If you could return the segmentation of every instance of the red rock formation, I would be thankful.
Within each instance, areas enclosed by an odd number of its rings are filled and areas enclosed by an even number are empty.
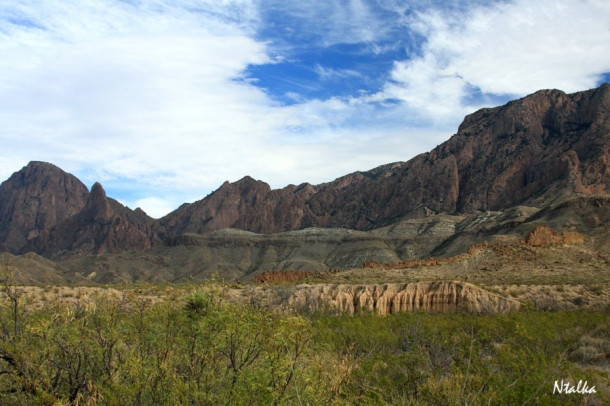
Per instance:
[[[83,249],[86,253],[148,248],[160,238],[169,240],[184,233],[206,233],[225,228],[234,228],[261,233],[270,233],[316,227],[340,227],[359,230],[367,230],[390,224],[399,218],[428,216],[435,213],[475,213],[488,210],[502,210],[520,204],[543,207],[574,194],[607,196],[610,189],[610,84],[605,84],[599,88],[569,95],[557,90],[545,90],[498,108],[480,110],[466,117],[456,135],[430,152],[419,155],[407,162],[384,165],[366,172],[356,172],[317,186],[306,184],[273,190],[266,183],[246,177],[235,183],[226,182],[216,191],[200,201],[184,205],[156,223],[141,211],[131,211],[105,195],[101,186],[95,185],[87,201],[87,189],[74,177],[49,164],[32,163],[0,186],[0,243],[5,250],[18,251],[40,234],[29,246],[49,255],[64,250]],[[592,216],[590,221],[603,224],[603,216]]]
[[[65,219],[77,213],[84,207],[89,193],[86,186],[74,176],[49,163],[39,162],[30,162],[27,166],[15,173],[6,181],[0,185],[0,247],[4,250],[17,252],[27,244],[28,239],[34,238],[44,230],[49,229]]]
[[[557,233],[547,226],[538,226],[530,233],[524,242],[528,245],[536,247],[543,247],[558,244],[582,244],[585,238],[582,234],[575,232]]]
[[[270,233],[280,230],[293,230],[302,228],[309,211],[303,203],[316,191],[310,184],[304,184],[298,187],[292,185],[280,190],[272,190],[268,184],[248,176],[234,183],[225,182],[219,189],[202,200],[191,204],[186,204],[160,221],[162,233],[167,236],[173,236],[185,233],[203,233],[225,228],[234,228],[261,233]]]
[[[149,248],[155,243],[159,241],[154,232],[154,220],[140,210],[133,211],[114,200],[108,198],[102,186],[97,182],[92,188],[84,208],[77,214],[61,222],[54,227],[43,232],[40,236],[33,240],[30,247],[36,251],[48,255],[60,254],[67,252],[78,252],[88,254],[92,253],[96,254],[129,250],[141,250]]]

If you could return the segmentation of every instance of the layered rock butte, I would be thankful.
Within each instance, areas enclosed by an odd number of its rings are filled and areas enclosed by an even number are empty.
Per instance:
[[[344,313],[353,314],[358,311],[367,311],[380,315],[409,311],[453,312],[458,311],[464,311],[470,313],[504,313],[517,310],[521,307],[518,301],[490,293],[471,284],[457,281],[437,281],[401,284],[367,285],[318,285],[298,287],[288,301],[288,306],[299,309],[316,310],[327,308],[334,309]]]
[[[544,90],[500,107],[483,109],[467,116],[454,136],[434,149],[405,162],[392,163],[364,172],[356,172],[320,185],[305,184],[273,190],[266,183],[246,177],[234,183],[227,182],[204,199],[184,206],[156,221],[139,209],[131,210],[107,196],[102,186],[96,183],[89,192],[77,178],[48,163],[32,162],[0,185],[0,249],[16,254],[32,251],[52,259],[94,281],[134,281],[185,280],[188,276],[208,277],[216,268],[233,278],[240,278],[267,270],[280,269],[320,270],[360,265],[365,261],[396,262],[436,255],[453,255],[490,235],[518,229],[522,238],[543,220],[559,231],[608,233],[610,177],[610,84],[570,95],[558,90]],[[579,211],[567,224],[556,223],[560,210]],[[131,269],[110,274],[109,269],[130,261]],[[118,261],[98,254],[123,253]]]

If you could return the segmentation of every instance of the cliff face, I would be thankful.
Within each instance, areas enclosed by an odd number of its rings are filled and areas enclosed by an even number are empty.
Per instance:
[[[159,241],[154,232],[154,220],[149,217],[141,210],[132,211],[114,200],[108,198],[102,186],[97,182],[92,188],[84,207],[80,212],[41,233],[37,238],[33,239],[27,248],[49,256],[68,252],[93,253],[97,254],[129,250],[142,250],[150,248],[154,243]]]
[[[460,282],[437,281],[439,282],[422,282],[403,284],[365,285],[318,285],[308,286],[297,289],[289,299],[288,304],[290,308],[312,310],[328,308],[351,314],[361,309],[381,315],[407,311],[419,311],[444,312],[463,311],[473,313],[489,313],[508,312],[518,310],[520,306],[518,301],[493,294],[471,284]]]
[[[41,233],[80,211],[85,205],[89,193],[86,186],[82,182],[72,175],[51,164],[42,162],[31,162],[0,185],[0,247],[4,250],[16,252],[27,245],[28,241]]]
[[[426,225],[400,224],[396,220],[431,218],[436,214],[465,215],[489,211],[502,211],[518,205],[546,208],[577,196],[607,196],[610,189],[610,84],[604,84],[600,88],[573,94],[566,94],[557,90],[545,90],[496,108],[481,110],[466,117],[457,134],[430,152],[419,155],[409,161],[385,165],[366,172],[356,172],[320,185],[305,184],[273,190],[266,183],[246,177],[235,183],[225,182],[219,189],[200,201],[185,205],[156,222],[140,210],[133,211],[108,198],[100,185],[94,186],[91,195],[79,180],[50,164],[32,162],[0,186],[0,250],[19,252],[29,249],[48,255],[71,251],[98,253],[146,249],[161,241],[171,242],[184,233],[208,234],[221,229],[232,228],[266,234],[306,229],[311,227],[362,230],[380,229],[398,224],[404,234],[391,236],[410,240],[408,246],[396,247],[397,259],[410,259],[430,255],[431,249],[458,231],[453,220],[444,223],[448,229],[417,246],[423,232],[412,233],[408,227]],[[603,223],[598,212],[592,220]]]
[[[430,152],[418,156],[407,162],[386,165],[367,172],[357,172],[318,186],[305,184],[298,187],[292,185],[280,190],[273,190],[266,184],[248,177],[233,184],[227,182],[219,189],[203,200],[184,206],[160,220],[161,235],[176,235],[184,232],[205,233],[229,227],[264,233],[278,232],[310,227],[344,227],[361,230],[383,226],[402,216],[420,216],[432,213],[471,213],[488,210],[502,210],[520,204],[543,206],[574,193],[586,194],[607,193],[610,189],[610,85],[606,84],[597,89],[573,94],[566,94],[557,90],[545,90],[497,108],[481,110],[465,118],[456,135]]]
[[[249,177],[245,177],[234,183],[225,182],[220,188],[204,199],[194,203],[181,206],[178,210],[160,220],[160,226],[161,234],[165,236],[173,236],[185,233],[196,233],[201,234],[225,228],[235,228],[260,233],[272,233],[278,231],[286,231],[300,229],[305,224],[310,223],[311,212],[308,207],[304,204],[315,191],[313,186],[306,184],[297,187],[292,185],[280,190],[272,190],[268,184]]]
[[[571,193],[591,194],[608,192],[610,188],[610,85],[606,84],[597,89],[568,95],[558,90],[545,90],[495,109],[484,109],[466,117],[457,134],[430,155],[447,156],[454,155],[459,163],[460,196],[457,202],[457,209],[467,212],[479,209],[500,210],[526,201],[540,206]]]

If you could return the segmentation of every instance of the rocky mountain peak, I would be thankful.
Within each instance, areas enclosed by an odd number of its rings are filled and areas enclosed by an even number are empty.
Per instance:
[[[146,215],[144,211],[140,210],[133,211],[113,199],[107,197],[106,193],[101,184],[96,182],[92,187],[85,205],[83,209],[75,215],[61,222],[52,228],[46,231],[33,241],[30,248],[37,252],[51,256],[67,252],[78,252],[92,254],[96,254],[129,250],[141,250],[149,248],[159,241],[154,232],[154,220]]]
[[[85,206],[84,211],[91,220],[100,221],[109,220],[112,216],[112,210],[105,191],[100,183],[96,182],[92,187],[87,201]]]
[[[262,181],[254,179],[250,176],[246,176],[233,183],[225,182],[223,185],[224,188],[228,190],[233,190],[238,191],[239,195],[247,199],[250,195],[255,194],[259,195],[268,193],[272,188],[266,183]]]
[[[90,193],[93,199],[94,198],[106,198],[106,193],[103,187],[99,182],[95,182],[91,189]]]
[[[27,244],[27,240],[36,237],[41,231],[52,227],[61,221],[77,213],[84,207],[89,193],[86,186],[74,176],[49,163],[33,161],[17,172],[0,185],[0,246],[5,250],[17,251]]]
[[[89,245],[88,252],[114,251],[147,247],[163,239],[169,240],[185,233],[207,234],[219,229],[232,228],[266,234],[314,227],[371,230],[395,223],[401,219],[417,219],[439,214],[466,215],[489,211],[501,211],[517,205],[540,207],[556,204],[574,195],[606,194],[610,192],[610,85],[606,84],[597,89],[571,94],[556,90],[544,90],[499,107],[482,109],[466,117],[454,136],[430,152],[421,154],[406,162],[395,162],[368,171],[352,173],[320,185],[300,184],[274,190],[266,183],[247,176],[233,183],[227,181],[217,190],[201,200],[183,206],[156,222],[141,211],[132,211],[109,197],[99,183],[93,185],[90,193],[82,182],[53,165],[42,162],[32,162],[0,186],[0,243],[4,249],[17,251],[46,229],[48,235],[37,243],[40,252],[50,253]]]
[[[264,233],[280,232],[309,227],[342,227],[365,230],[387,225],[399,218],[421,216],[421,206],[426,208],[426,213],[473,213],[489,210],[502,210],[518,204],[543,206],[574,193],[607,193],[610,187],[610,130],[610,85],[606,84],[597,89],[571,94],[556,90],[543,90],[500,107],[482,109],[466,117],[454,136],[430,152],[419,155],[408,161],[384,165],[366,172],[356,172],[316,186],[309,185],[272,190],[265,183],[246,177],[235,183],[227,183],[204,199],[179,209],[162,220],[162,227],[169,236],[186,232],[205,233],[229,227]]]

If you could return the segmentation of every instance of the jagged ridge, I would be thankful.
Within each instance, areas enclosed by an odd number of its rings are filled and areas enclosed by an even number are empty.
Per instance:
[[[407,162],[386,165],[367,172],[357,172],[318,186],[305,184],[272,191],[266,183],[247,177],[235,183],[225,182],[218,190],[202,200],[182,207],[159,221],[161,235],[175,235],[187,232],[207,233],[218,229],[232,227],[260,233],[271,233],[311,227],[344,227],[361,230],[376,228],[408,215],[418,216],[433,213],[472,213],[488,210],[502,210],[519,204],[543,206],[574,193],[591,194],[608,192],[610,187],[610,84],[604,84],[601,88],[569,95],[557,90],[541,91],[501,107],[481,110],[466,117],[457,134],[430,152],[419,155]]]
[[[0,186],[0,242],[3,250],[14,252],[33,249],[48,256],[71,251],[95,253],[146,249],[163,241],[173,241],[184,233],[203,234],[230,227],[260,233],[272,233],[316,227],[341,227],[356,230],[367,230],[391,224],[399,219],[424,217],[438,213],[471,214],[489,210],[503,210],[519,204],[544,207],[576,194],[607,195],[610,189],[610,84],[605,84],[599,88],[569,95],[557,90],[542,91],[500,107],[481,110],[466,117],[456,135],[430,152],[422,154],[406,162],[385,165],[367,172],[357,172],[317,186],[306,184],[273,190],[266,183],[246,177],[235,183],[226,182],[216,191],[198,202],[184,205],[159,221],[154,221],[140,210],[133,211],[106,197],[100,184],[94,186],[90,195],[79,180],[50,164],[32,162]]]

